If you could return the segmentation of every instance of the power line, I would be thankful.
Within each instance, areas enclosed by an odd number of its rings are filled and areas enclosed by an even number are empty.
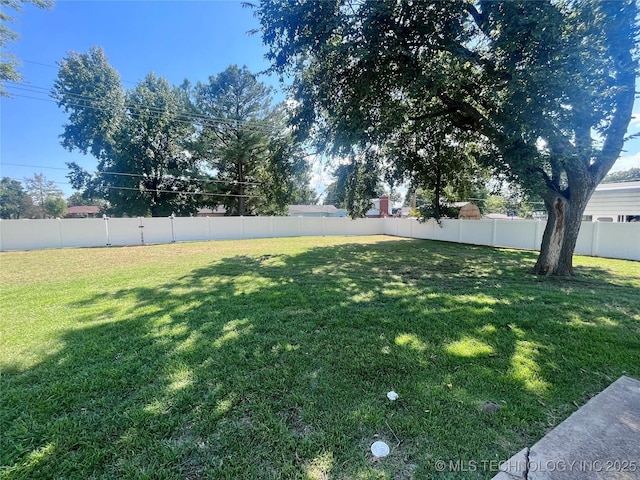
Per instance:
[[[218,183],[240,185],[253,185],[258,186],[262,184],[258,182],[228,180],[224,180],[194,177],[186,176],[164,175],[160,178],[191,181],[197,182],[198,181],[210,183]],[[2,162],[0,165],[23,167],[39,169],[62,170],[68,171],[68,168],[58,167],[54,167],[39,165],[31,165]],[[142,174],[122,172],[108,172],[94,171],[93,175],[104,175],[125,176],[147,178],[152,178],[147,174]]]
[[[151,117],[159,118],[159,114],[172,114],[176,117],[176,121],[186,124],[192,124],[197,121],[213,126],[217,124],[225,124],[233,126],[237,128],[243,126],[253,130],[265,133],[272,133],[278,126],[267,120],[253,119],[243,120],[207,115],[199,113],[186,111],[174,111],[151,106],[146,106],[141,110],[152,113]],[[13,96],[57,103],[59,102],[48,88],[29,84],[24,82],[17,82],[7,81],[7,88],[43,95],[47,95],[49,98],[26,96],[28,95],[13,94]],[[89,108],[100,111],[105,111],[104,108],[96,104],[100,99],[96,97],[87,95],[68,92],[64,94],[73,100],[62,105],[66,107]],[[134,111],[140,106],[130,101],[126,102],[122,106]],[[129,111],[128,114],[132,116],[141,116],[141,112]]]
[[[132,187],[110,186],[105,186],[105,188],[112,190],[118,190],[135,191],[142,194],[153,193],[168,193],[180,195],[202,196],[213,197],[250,198],[264,198],[264,195],[246,194],[245,195],[225,193],[199,192],[192,192],[180,190],[154,189],[143,188],[143,189]],[[51,183],[62,185],[72,185],[68,182],[58,182],[52,181]],[[21,182],[21,180],[10,177],[5,177],[15,181]]]

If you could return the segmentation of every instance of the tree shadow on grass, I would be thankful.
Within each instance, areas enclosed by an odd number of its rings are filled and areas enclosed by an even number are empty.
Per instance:
[[[366,245],[354,244],[314,248],[299,254],[248,255],[222,259],[154,287],[117,288],[106,300],[103,294],[81,299],[68,306],[79,319],[79,328],[62,334],[63,349],[32,369],[5,373],[4,401],[13,407],[3,418],[3,462],[6,478],[436,478],[434,460],[503,460],[538,438],[622,373],[640,377],[638,310],[633,301],[638,289],[597,268],[586,269],[586,279],[570,286],[526,275],[536,258],[533,253],[423,241],[390,241]],[[370,443],[383,438],[393,447],[391,456],[379,462],[367,454]],[[607,292],[615,288],[617,308],[593,301],[593,294]],[[393,388],[401,398],[392,404],[384,394]],[[489,400],[501,408],[491,414],[482,410]],[[476,478],[490,478],[495,472],[478,470]],[[442,478],[457,478],[448,471]]]

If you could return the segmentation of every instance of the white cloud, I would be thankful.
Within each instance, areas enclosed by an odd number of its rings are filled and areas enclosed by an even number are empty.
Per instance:
[[[640,152],[636,152],[636,153],[623,156],[618,159],[613,166],[610,171],[610,173],[626,170],[633,168],[640,168]]]

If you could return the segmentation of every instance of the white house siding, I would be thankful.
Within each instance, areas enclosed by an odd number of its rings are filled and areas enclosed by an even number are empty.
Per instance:
[[[640,218],[640,181],[630,182],[603,184],[597,187],[590,200],[584,212],[585,220],[590,221],[602,221],[617,222],[638,221]]]

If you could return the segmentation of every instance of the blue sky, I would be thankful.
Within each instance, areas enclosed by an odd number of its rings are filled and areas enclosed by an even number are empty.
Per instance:
[[[73,192],[66,178],[66,162],[75,161],[92,172],[96,167],[95,158],[63,149],[59,140],[67,116],[48,96],[57,75],[57,63],[71,51],[86,52],[92,46],[102,46],[112,66],[119,72],[125,88],[132,88],[150,71],[164,77],[177,86],[185,79],[206,82],[209,76],[218,74],[232,64],[245,65],[254,73],[266,70],[270,64],[263,58],[266,51],[259,34],[249,35],[249,31],[260,26],[250,9],[243,8],[240,1],[63,1],[56,1],[53,10],[43,10],[28,6],[17,16],[13,26],[21,38],[8,49],[22,61],[20,71],[24,77],[21,85],[8,85],[7,89],[14,98],[0,98],[1,116],[0,175],[20,180],[40,172],[53,181],[69,195]],[[326,172],[319,163],[314,166],[313,187],[323,191]],[[262,75],[260,80],[279,90],[279,80]],[[279,91],[275,96],[277,101],[285,97]]]
[[[131,88],[147,74],[152,71],[178,85],[186,78],[192,82],[205,81],[231,64],[246,65],[252,72],[260,72],[268,67],[260,35],[247,35],[248,31],[259,26],[250,9],[242,8],[240,1],[56,1],[53,10],[42,10],[28,6],[17,16],[13,26],[21,38],[7,49],[23,61],[20,70],[24,77],[22,85],[7,88],[15,97],[0,99],[0,175],[20,180],[40,172],[53,181],[69,195],[72,191],[66,178],[65,162],[76,161],[89,170],[94,170],[96,163],[92,157],[66,151],[60,146],[59,137],[67,117],[48,96],[57,74],[56,64],[70,51],[85,52],[92,46],[101,46],[120,75],[126,88]],[[612,171],[640,167],[640,139],[630,143]],[[320,161],[314,164],[312,187],[322,192],[330,177]],[[273,86],[278,87],[278,80],[264,76],[260,80]],[[632,122],[631,132],[640,131],[640,117]],[[640,116],[640,104],[636,104],[635,112]]]

